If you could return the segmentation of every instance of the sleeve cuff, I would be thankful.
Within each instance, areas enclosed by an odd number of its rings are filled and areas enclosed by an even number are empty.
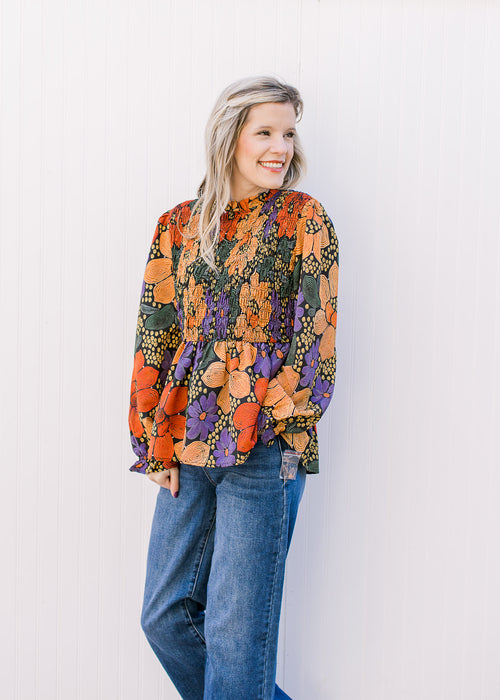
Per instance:
[[[141,458],[130,467],[128,471],[135,472],[145,474],[167,470],[173,467],[179,466],[179,462],[174,462],[164,463],[153,460],[146,461],[144,458]]]

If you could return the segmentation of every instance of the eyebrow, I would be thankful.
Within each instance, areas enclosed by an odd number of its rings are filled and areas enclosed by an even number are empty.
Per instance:
[[[274,128],[274,127],[266,125],[255,126],[256,129],[270,129]],[[288,127],[284,130],[289,131],[296,131],[296,128],[294,127]]]

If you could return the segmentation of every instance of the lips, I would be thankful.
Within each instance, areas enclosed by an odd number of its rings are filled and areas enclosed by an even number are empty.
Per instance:
[[[281,170],[284,164],[284,162],[278,161],[259,161],[259,164],[264,167],[271,170]]]

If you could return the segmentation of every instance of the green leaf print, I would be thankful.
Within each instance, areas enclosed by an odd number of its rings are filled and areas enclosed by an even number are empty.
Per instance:
[[[314,309],[318,309],[321,305],[321,301],[319,295],[318,284],[314,276],[305,274],[302,283],[303,292],[305,301]]]
[[[287,355],[286,360],[284,364],[287,365],[291,365],[295,362],[295,358],[297,349],[297,339],[296,335],[293,335]]]
[[[145,328],[149,330],[160,330],[168,328],[176,322],[176,312],[173,304],[169,304],[157,311],[147,318],[144,324]]]

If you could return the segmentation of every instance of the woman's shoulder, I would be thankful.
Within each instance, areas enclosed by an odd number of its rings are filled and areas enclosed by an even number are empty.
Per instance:
[[[280,191],[281,193],[281,199],[279,204],[279,208],[295,215],[299,217],[299,220],[313,218],[324,221],[333,226],[331,219],[322,203],[318,199],[306,192],[288,189],[284,189]]]
[[[159,221],[164,227],[174,223],[187,223],[191,215],[193,209],[198,199],[192,199],[181,202],[168,210],[159,217]]]
[[[284,189],[279,191],[280,193],[280,203],[282,207],[292,207],[301,210],[314,209],[318,211],[324,211],[323,206],[318,199],[306,192],[289,189]]]
[[[322,204],[314,197],[307,192],[290,189],[280,189],[269,192],[276,195],[276,203],[279,208],[288,207],[301,210],[309,205],[312,208],[323,209]],[[199,200],[196,198],[181,202],[164,212],[159,218],[160,224],[167,225],[173,223],[182,223],[189,218],[196,204]]]

